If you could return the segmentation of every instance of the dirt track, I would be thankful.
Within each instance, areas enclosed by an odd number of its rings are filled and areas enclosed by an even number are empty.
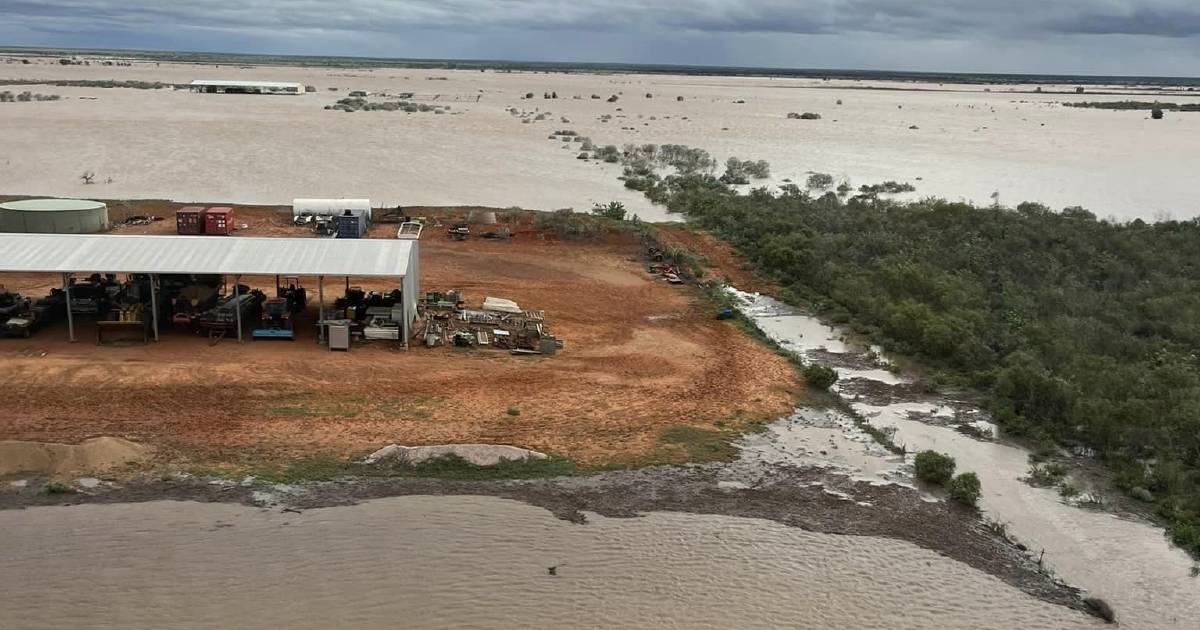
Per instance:
[[[421,244],[421,290],[460,288],[472,304],[489,295],[512,298],[526,308],[545,309],[549,327],[567,346],[554,358],[516,357],[489,351],[414,348],[406,353],[378,342],[342,354],[329,352],[315,343],[315,331],[301,320],[296,342],[223,342],[215,346],[184,331],[168,331],[157,345],[121,347],[95,346],[89,324],[81,326],[78,344],[66,342],[65,326],[43,330],[30,340],[0,339],[0,374],[13,404],[0,417],[0,438],[74,443],[105,434],[159,446],[161,460],[227,463],[315,454],[354,455],[394,442],[412,445],[454,442],[506,443],[570,457],[589,464],[684,460],[684,446],[666,444],[659,438],[666,428],[683,425],[731,433],[751,421],[784,414],[801,388],[788,364],[712,315],[693,289],[674,287],[649,277],[636,259],[641,243],[633,233],[614,233],[600,242],[565,242],[518,224],[512,241],[449,241],[442,229],[427,229]],[[245,235],[305,235],[273,210],[238,208]],[[0,274],[0,284],[38,297],[57,279],[33,274]],[[117,229],[116,233],[172,233],[171,220]],[[133,210],[170,215],[175,204],[139,201]],[[327,301],[340,292],[340,280],[326,282]],[[274,280],[256,277],[247,283],[267,288]],[[394,228],[380,225],[371,234],[385,238]]]

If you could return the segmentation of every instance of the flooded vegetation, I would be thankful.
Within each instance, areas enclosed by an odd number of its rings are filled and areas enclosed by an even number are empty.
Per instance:
[[[1078,507],[1051,488],[1037,488],[1027,483],[1030,451],[992,438],[994,429],[986,412],[957,397],[919,392],[906,377],[868,366],[889,361],[864,344],[853,343],[854,335],[771,298],[734,291],[744,311],[773,340],[809,361],[822,362],[832,355],[840,355],[836,389],[852,414],[801,408],[796,415],[771,425],[768,435],[747,437],[748,452],[760,452],[764,460],[807,466],[822,464],[848,472],[872,483],[912,483],[912,456],[925,449],[947,454],[958,462],[958,472],[974,472],[983,485],[979,504],[984,517],[1038,557],[1046,569],[1111,604],[1124,628],[1180,628],[1200,614],[1200,581],[1191,576],[1189,557],[1166,540],[1158,526],[1143,520]],[[860,418],[902,447],[909,456],[896,456],[880,446],[869,443],[852,416]],[[886,397],[861,393],[871,390],[889,392]],[[928,500],[937,500],[940,494],[926,494]],[[976,431],[962,431],[963,426],[975,427]]]
[[[1174,543],[1200,557],[1200,363],[1200,329],[1191,323],[1200,318],[1200,221],[1119,222],[1100,220],[1079,206],[1056,212],[1037,204],[983,207],[937,200],[908,203],[811,195],[793,188],[774,194],[762,188],[741,196],[708,177],[680,181],[667,207],[734,244],[760,272],[779,282],[785,295],[873,342],[915,360],[923,367],[923,384],[929,391],[958,390],[971,393],[1009,436],[1021,438],[1047,455],[1061,449],[1087,454],[1109,469],[1115,486],[1162,518]],[[871,378],[894,386],[894,378]],[[826,348],[837,353],[842,343]]]

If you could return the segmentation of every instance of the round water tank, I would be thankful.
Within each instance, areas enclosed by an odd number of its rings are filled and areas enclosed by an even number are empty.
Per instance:
[[[107,208],[104,203],[95,201],[74,199],[32,199],[0,203],[0,232],[49,233],[93,233],[105,230],[109,224]]]

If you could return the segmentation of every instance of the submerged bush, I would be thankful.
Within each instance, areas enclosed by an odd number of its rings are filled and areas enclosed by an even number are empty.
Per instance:
[[[950,497],[956,501],[970,506],[975,507],[981,495],[981,483],[976,474],[972,472],[967,472],[956,476],[951,480],[947,486],[947,490]]]
[[[809,190],[824,190],[833,185],[834,180],[831,175],[824,173],[812,173],[807,179],[806,185]]]
[[[833,368],[821,365],[812,364],[804,368],[803,375],[807,383],[811,386],[819,390],[826,390],[833,386],[838,379],[838,374]]]
[[[915,472],[918,479],[925,482],[937,485],[944,485],[951,481],[956,465],[954,458],[931,450],[926,450],[918,453],[914,460]]]

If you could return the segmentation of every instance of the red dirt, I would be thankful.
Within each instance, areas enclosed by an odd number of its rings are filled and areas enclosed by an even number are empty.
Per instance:
[[[104,434],[152,444],[171,461],[232,462],[319,454],[356,455],[390,443],[411,445],[462,442],[509,443],[594,463],[683,460],[684,448],[663,444],[659,437],[666,428],[682,425],[732,432],[754,420],[784,414],[801,388],[790,365],[725,322],[716,321],[695,290],[650,278],[637,258],[641,245],[632,233],[612,233],[601,242],[564,242],[524,225],[515,225],[516,239],[449,241],[443,228],[428,227],[421,241],[421,290],[459,288],[474,305],[488,295],[513,299],[526,308],[545,309],[548,329],[566,342],[556,357],[516,357],[494,351],[413,348],[406,352],[380,342],[354,346],[349,353],[332,353],[315,343],[315,330],[301,319],[295,342],[222,342],[215,346],[184,331],[165,331],[162,341],[145,346],[95,346],[91,324],[79,325],[79,343],[67,343],[65,325],[44,330],[28,340],[0,339],[0,373],[9,402],[0,419],[0,438],[74,443]],[[238,207],[239,222],[250,225],[241,235],[305,235],[275,209]],[[117,228],[116,233],[174,233],[173,204],[138,201],[135,214],[146,214],[152,206],[168,219],[151,225]],[[0,274],[0,285],[35,296],[43,294],[58,278],[35,274]],[[340,294],[342,280],[326,281],[326,300]],[[370,235],[387,238],[395,226],[376,225]],[[305,279],[310,295],[315,311],[316,279]],[[273,278],[250,278],[246,283],[266,288]],[[364,279],[351,279],[351,284],[387,288]]]

